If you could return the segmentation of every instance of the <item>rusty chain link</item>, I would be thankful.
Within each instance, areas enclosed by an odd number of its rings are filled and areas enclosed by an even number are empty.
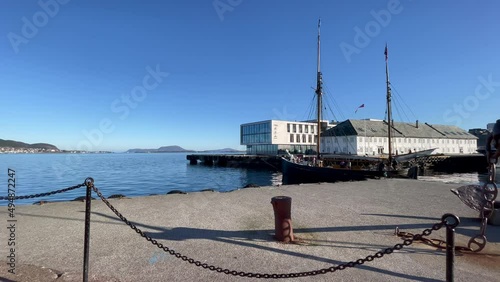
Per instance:
[[[424,236],[428,236],[434,231],[441,229],[445,224],[444,218],[440,222],[433,225],[432,228],[425,229],[422,233],[413,235],[409,238],[404,239],[403,243],[397,244],[390,248],[387,248],[367,257],[330,267],[317,270],[301,272],[291,273],[272,274],[266,273],[257,273],[238,271],[225,269],[195,260],[173,250],[147,235],[140,229],[136,225],[132,223],[125,217],[112,205],[109,202],[96,187],[92,183],[92,189],[111,210],[117,216],[132,229],[142,237],[167,253],[190,263],[208,270],[235,276],[255,278],[270,278],[274,279],[283,278],[292,278],[310,276],[321,274],[331,273],[364,264],[366,262],[370,262],[377,258],[381,258],[385,255],[392,254],[396,250],[401,250],[403,247],[411,245],[416,240],[421,240]]]
[[[446,241],[445,240],[430,238],[421,237],[418,241],[422,241],[421,242],[439,249],[446,249],[447,245]],[[414,234],[410,232],[401,231],[400,232],[398,227],[396,227],[395,234],[397,236],[402,238],[403,239],[413,238]],[[469,252],[472,250],[468,247],[460,246],[455,246],[455,250],[458,251],[465,252]]]
[[[85,187],[85,183],[81,184],[80,184],[66,188],[49,192],[45,193],[41,193],[37,194],[20,196],[10,197],[0,197],[0,200],[9,200],[28,199],[42,197],[65,192],[83,187],[84,185]]]

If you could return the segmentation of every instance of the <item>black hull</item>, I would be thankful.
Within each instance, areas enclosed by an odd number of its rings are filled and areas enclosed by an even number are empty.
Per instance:
[[[305,183],[332,182],[345,181],[354,181],[365,180],[371,178],[378,178],[384,176],[384,172],[378,171],[356,170],[338,168],[316,167],[298,164],[289,161],[285,159],[282,159],[282,165],[283,175],[282,182],[284,185]]]

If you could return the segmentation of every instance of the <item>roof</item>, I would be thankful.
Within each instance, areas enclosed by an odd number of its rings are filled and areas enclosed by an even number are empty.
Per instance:
[[[392,137],[428,138],[462,139],[477,139],[477,137],[456,126],[446,125],[433,125],[426,123],[419,123],[417,128],[416,123],[393,122]],[[350,136],[354,135],[370,137],[387,137],[388,133],[388,126],[385,120],[353,120],[349,119],[338,124],[338,125],[323,132],[322,136]]]

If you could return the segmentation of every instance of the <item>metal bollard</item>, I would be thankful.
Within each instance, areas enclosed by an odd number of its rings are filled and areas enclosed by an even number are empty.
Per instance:
[[[454,282],[454,268],[455,246],[455,229],[453,229],[461,223],[458,217],[452,214],[446,214],[442,216],[442,220],[445,224],[446,228],[446,282]]]
[[[273,207],[275,219],[275,237],[278,241],[285,242],[293,242],[294,238],[291,217],[291,204],[292,198],[285,196],[277,196],[272,198],[271,203]]]
[[[90,237],[90,227],[91,205],[91,194],[93,186],[94,180],[90,177],[85,180],[86,187],[87,185],[85,204],[86,204],[85,215],[85,222],[84,245],[84,255],[83,276],[83,282],[88,282],[88,269],[89,259]]]
[[[496,226],[500,226],[500,202],[496,201],[494,203],[494,207],[490,214],[488,218],[488,223],[491,225]]]

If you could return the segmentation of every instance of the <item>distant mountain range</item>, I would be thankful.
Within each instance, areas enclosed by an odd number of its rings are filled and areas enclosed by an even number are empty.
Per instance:
[[[237,150],[229,148],[220,149],[214,150],[208,150],[202,151],[188,150],[176,145],[171,145],[173,146],[164,146],[157,149],[130,149],[125,152],[128,153],[172,153],[185,152],[187,153],[192,152],[190,153],[199,152],[210,152],[225,153],[229,153],[242,152]]]
[[[234,149],[228,148],[213,150],[198,151],[192,150],[188,150],[176,145],[172,146],[163,146],[157,149],[131,149],[125,152],[128,153],[176,153],[183,152],[188,153],[201,152],[205,153],[209,152],[218,153],[233,153],[242,152]],[[67,151],[62,151],[55,146],[51,144],[45,143],[41,143],[29,144],[22,142],[11,140],[6,140],[0,139],[0,148],[4,147],[4,148],[27,149],[37,149],[40,151],[44,151],[63,152]]]
[[[42,149],[47,150],[51,150],[60,151],[57,147],[51,144],[43,143],[27,144],[27,143],[11,140],[6,140],[0,139],[0,147],[21,148]]]

